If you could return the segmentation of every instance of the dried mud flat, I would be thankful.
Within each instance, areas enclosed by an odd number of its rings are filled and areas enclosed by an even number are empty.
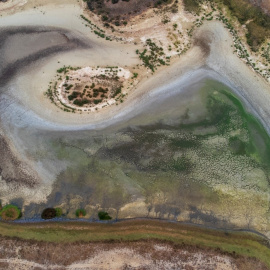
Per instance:
[[[0,72],[1,86],[0,112],[3,139],[0,143],[0,151],[6,153],[0,159],[3,187],[1,197],[4,203],[15,202],[25,211],[36,217],[40,217],[41,209],[47,207],[46,200],[52,196],[52,206],[59,206],[66,210],[66,205],[73,204],[68,210],[71,218],[77,208],[87,206],[88,217],[95,217],[100,205],[118,215],[119,209],[124,209],[122,218],[148,216],[150,212],[155,217],[176,217],[180,214],[173,204],[180,202],[172,201],[169,210],[162,207],[167,195],[171,200],[173,189],[163,193],[163,186],[158,186],[158,190],[148,194],[153,200],[154,208],[143,196],[139,197],[142,192],[144,183],[135,184],[136,174],[132,180],[130,170],[119,170],[112,159],[103,164],[98,164],[102,151],[95,157],[98,146],[95,139],[103,140],[95,137],[90,145],[91,135],[124,123],[169,97],[178,94],[207,78],[215,79],[229,86],[241,98],[247,109],[259,118],[269,133],[270,127],[270,91],[269,84],[247,67],[233,52],[231,35],[220,22],[207,22],[194,33],[195,38],[192,47],[169,67],[163,68],[152,76],[148,70],[138,86],[128,97],[123,104],[85,115],[66,113],[57,108],[43,95],[58,68],[72,64],[80,66],[104,66],[110,64],[129,68],[141,63],[135,53],[138,45],[101,41],[85,27],[80,15],[83,11],[81,6],[71,1],[66,1],[67,5],[59,6],[52,4],[40,7],[34,11],[33,6],[25,5],[25,10],[14,15],[1,18],[5,40],[1,40]],[[269,236],[269,201],[267,192],[269,187],[268,179],[257,169],[247,180],[262,174],[263,185],[246,191],[247,178],[238,190],[228,183],[228,178],[218,186],[218,191],[238,199],[243,195],[249,194],[243,204],[234,201],[235,214],[231,207],[219,209],[219,219],[214,219],[215,227],[221,219],[227,227],[227,216],[235,220],[238,225],[257,230]],[[119,245],[108,250],[103,247],[102,256],[109,258],[104,262],[111,264],[110,258],[119,256],[119,250],[124,254],[123,261],[130,261],[131,255],[141,261],[147,261],[149,265],[136,265],[137,261],[132,261],[134,267],[138,269],[163,269],[169,265],[169,260],[162,266],[156,263],[154,255],[149,256],[132,249],[125,251],[123,246]],[[100,264],[100,255],[89,252],[93,255],[62,262],[73,269],[82,269],[86,266],[97,267],[97,260]],[[209,261],[208,269],[217,269],[211,252],[200,259],[199,251],[187,254],[194,265],[185,265],[185,261],[180,267],[196,267],[201,269]],[[210,208],[218,204],[212,203],[208,209],[193,207],[191,221],[205,222],[218,209]],[[240,269],[236,261],[220,255],[221,261],[220,269]],[[45,261],[32,258],[20,256],[16,261],[8,261],[11,270],[19,259],[41,264],[32,266],[44,268]],[[91,188],[82,190],[81,179],[87,183],[93,181],[101,185],[100,193]],[[58,193],[51,192],[59,177],[65,178],[65,182]],[[213,138],[211,145],[219,148],[222,144],[226,145],[228,140]],[[61,196],[71,188],[74,193],[68,196],[67,202],[60,201]],[[95,168],[101,169],[106,176],[96,181]],[[114,136],[105,138],[105,144],[112,148]],[[118,161],[125,158],[126,149],[120,148]],[[192,190],[189,198],[193,200],[193,193],[199,194],[198,186]],[[188,211],[182,211],[183,220],[189,218]],[[245,223],[238,223],[239,212],[241,213]],[[233,161],[231,164],[232,171],[238,175]],[[179,252],[178,262],[186,254]],[[59,262],[50,261],[57,269]],[[147,31],[138,31],[145,38]],[[179,160],[182,153],[178,154],[174,159]],[[210,188],[201,191],[210,194]],[[220,171],[227,173],[228,168],[224,168]],[[110,197],[111,190],[115,191],[114,196]],[[7,263],[5,254],[2,264]],[[127,265],[116,266],[129,269]],[[125,197],[121,187],[129,196]],[[124,139],[131,140],[125,133]],[[182,178],[177,175],[177,183]],[[28,166],[22,164],[25,159]],[[177,164],[181,170],[183,164]],[[210,173],[203,169],[198,173],[205,172]],[[48,252],[48,258],[54,255]],[[141,24],[142,30],[147,25]],[[28,33],[33,39],[28,40]],[[95,194],[101,195],[95,199]],[[223,167],[224,162],[219,160]],[[160,36],[164,34],[163,28]],[[185,205],[186,209],[191,206]]]
[[[202,249],[185,245],[175,245],[165,241],[152,240],[148,241],[123,242],[113,241],[108,242],[60,244],[50,243],[4,238],[2,236],[0,246],[0,269],[16,269],[21,270],[40,269],[56,269],[60,270],[68,269],[72,270],[83,269],[104,270],[115,269],[143,269],[147,270],[162,269],[181,269],[190,270],[194,269],[207,270],[263,270],[268,269],[263,264],[256,260],[226,253],[219,250]]]
[[[159,103],[163,109],[172,105],[185,111],[185,91],[189,93],[205,79],[214,79],[230,87],[237,96],[241,97],[246,109],[260,119],[269,134],[270,128],[270,85],[251,70],[234,54],[232,37],[221,22],[205,22],[195,33],[190,49],[169,67],[163,68],[153,76],[142,66],[142,79],[123,103],[84,115],[63,112],[54,106],[44,94],[57,69],[70,65],[81,66],[120,66],[132,70],[141,63],[135,51],[143,48],[142,41],[150,34],[155,38],[156,26],[160,27],[159,37],[162,43],[166,41],[166,26],[162,26],[161,17],[142,19],[136,26],[136,13],[140,14],[147,6],[138,11],[133,1],[134,14],[126,14],[128,2],[123,1],[123,10],[114,11],[115,6],[107,2],[107,7],[115,15],[121,15],[123,19],[132,18],[134,23],[123,42],[101,40],[90,31],[81,19],[84,4],[70,0],[50,1],[45,5],[39,0],[27,2],[20,12],[5,11],[10,15],[1,17],[0,66],[0,113],[1,134],[0,139],[0,170],[1,198],[4,203],[13,203],[21,207],[25,218],[38,218],[45,207],[60,207],[64,212],[64,218],[73,218],[76,208],[85,207],[89,220],[95,220],[100,209],[105,209],[113,218],[150,217],[187,221],[221,228],[244,228],[258,231],[269,237],[269,182],[266,174],[255,166],[247,177],[237,171],[248,171],[251,167],[241,167],[237,156],[229,152],[230,161],[218,158],[206,160],[210,165],[193,171],[192,181],[187,181],[190,171],[184,171],[189,164],[187,160],[201,164],[206,155],[196,157],[193,147],[182,164],[181,159],[188,151],[182,151],[188,141],[175,135],[178,151],[169,151],[164,144],[172,139],[173,125],[165,125],[168,130],[158,127],[155,131],[155,124],[148,126],[144,132],[142,126],[134,124],[134,134],[126,132],[133,126],[127,127],[137,116],[141,125]],[[263,270],[268,268],[257,260],[230,253],[223,252],[219,249],[209,249],[154,240],[94,242],[56,243],[0,237],[0,269],[142,269]],[[233,130],[227,137],[213,136],[216,127],[211,127],[209,139],[204,141],[208,153],[214,156],[225,148],[229,151],[228,142],[238,132],[245,137],[249,136],[238,129]],[[185,23],[189,24],[189,16],[182,11],[170,19],[177,21],[183,15]],[[142,149],[132,141],[134,135],[140,135],[141,130]],[[143,178],[142,173],[149,161],[152,172]],[[151,159],[144,153],[153,153],[153,157],[158,157],[158,163],[150,163]],[[203,137],[209,131],[199,127],[197,135]],[[200,113],[199,105],[195,113],[181,115],[188,118]],[[120,133],[118,128],[125,126],[125,134]],[[56,231],[56,237],[61,237],[61,230]],[[178,95],[179,103],[171,102]],[[194,181],[199,175],[204,181]],[[49,237],[45,229],[40,234]],[[245,152],[240,159],[248,158]],[[153,139],[158,144],[150,146]],[[168,184],[168,179],[173,180],[173,185]],[[169,168],[170,175],[163,173]],[[187,34],[181,37],[186,42]],[[136,34],[132,37],[133,26]],[[224,179],[219,175],[224,172]],[[196,98],[191,99],[194,105]],[[236,183],[237,176],[241,181]],[[255,176],[258,186],[253,180]]]

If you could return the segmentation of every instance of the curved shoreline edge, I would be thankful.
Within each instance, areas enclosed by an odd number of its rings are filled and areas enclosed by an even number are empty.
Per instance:
[[[11,100],[8,95],[3,94],[0,103],[0,110],[1,110],[6,122],[10,123],[14,123],[17,127],[22,128],[30,124],[35,128],[42,130],[61,131],[99,130],[115,125],[123,121],[127,121],[142,112],[144,108],[154,104],[160,97],[164,98],[176,95],[184,91],[188,91],[188,88],[206,79],[211,79],[222,83],[230,88],[234,94],[238,96],[245,105],[246,109],[255,115],[262,124],[268,133],[270,134],[270,128],[258,112],[243,95],[241,91],[225,78],[215,71],[208,67],[203,67],[180,76],[166,85],[153,89],[150,91],[145,93],[137,99],[131,100],[129,104],[122,111],[118,112],[114,115],[109,114],[109,117],[105,117],[97,123],[79,124],[75,125],[71,124],[70,125],[58,123],[54,123],[44,119],[32,111],[28,110],[21,105]],[[17,117],[22,115],[25,117]]]

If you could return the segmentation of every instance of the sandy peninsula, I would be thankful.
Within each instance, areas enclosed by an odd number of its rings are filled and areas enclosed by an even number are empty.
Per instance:
[[[207,22],[196,31],[192,47],[185,55],[175,58],[171,66],[161,69],[153,75],[148,71],[142,75],[140,82],[129,94],[125,102],[116,106],[111,106],[85,115],[75,114],[68,114],[58,109],[43,95],[57,68],[64,65],[85,66],[117,65],[125,67],[131,67],[139,63],[135,56],[135,45],[116,42],[109,42],[99,39],[86,29],[82,28],[82,22],[79,16],[83,11],[81,5],[68,3],[64,6],[51,4],[42,5],[35,10],[29,9],[25,5],[25,10],[6,17],[1,18],[1,25],[38,25],[60,27],[64,28],[68,27],[86,43],[91,44],[91,48],[87,50],[82,49],[71,53],[67,52],[56,56],[51,56],[49,60],[42,60],[31,66],[24,68],[24,71],[19,73],[14,84],[8,88],[0,106],[10,118],[9,122],[19,118],[19,124],[23,125],[30,123],[40,128],[64,130],[69,129],[89,129],[111,124],[129,117],[139,110],[138,106],[146,104],[149,96],[154,97],[158,93],[167,92],[169,88],[186,88],[200,78],[210,76],[227,84],[236,91],[263,122],[266,128],[269,126],[269,85],[266,81],[255,73],[248,67],[234,54],[232,46],[232,37],[222,24],[218,22]],[[17,117],[23,113],[23,119]],[[10,101],[12,104],[6,108]],[[30,97],[33,102],[28,102]],[[14,96],[17,101],[14,104]],[[39,15],[42,9],[43,14]],[[57,14],[61,10],[61,14]]]

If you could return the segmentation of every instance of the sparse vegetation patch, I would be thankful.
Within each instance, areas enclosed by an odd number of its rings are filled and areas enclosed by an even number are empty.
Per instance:
[[[114,104],[118,101],[122,102],[130,85],[134,85],[138,76],[138,73],[134,73],[132,77],[129,71],[120,67],[108,67],[100,68],[102,67],[90,68],[92,67],[80,68],[64,67],[57,70],[57,73],[65,74],[64,80],[61,75],[58,75],[58,80],[54,84],[50,84],[46,94],[51,100],[56,105],[65,111],[70,112],[87,112],[95,110],[98,105],[98,108]]]
[[[166,57],[164,50],[161,46],[157,46],[151,39],[147,39],[145,44],[145,48],[141,53],[138,49],[136,52],[139,56],[139,57],[142,61],[145,67],[149,69],[154,73],[157,68],[157,66],[164,65],[168,65],[170,61],[170,57]]]

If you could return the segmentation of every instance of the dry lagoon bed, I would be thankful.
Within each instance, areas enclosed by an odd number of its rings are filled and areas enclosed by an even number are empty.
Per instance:
[[[134,40],[130,36],[120,42],[100,39],[85,27],[81,15],[85,12],[83,3],[68,0],[56,2],[52,1],[44,4],[40,1],[29,1],[20,9],[2,11],[0,21],[2,38],[0,45],[1,56],[0,61],[1,94],[0,105],[0,147],[4,154],[0,157],[1,181],[0,198],[4,204],[12,202],[23,208],[24,218],[39,218],[41,210],[48,206],[62,207],[67,218],[73,218],[76,209],[82,207],[87,209],[87,218],[95,219],[100,209],[106,209],[114,218],[147,217],[163,218],[198,223],[215,227],[242,228],[259,231],[270,238],[269,190],[268,151],[269,138],[261,126],[250,114],[254,114],[269,134],[270,128],[270,85],[266,80],[255,73],[233,52],[231,35],[221,22],[212,21],[206,22],[194,32],[190,49],[179,57],[172,57],[170,66],[161,67],[155,74],[141,66],[136,50],[143,50],[145,38],[148,34],[154,35],[152,27],[146,28],[142,21],[134,22]],[[64,66],[85,67],[97,67],[116,66],[139,74],[138,84],[131,87],[123,103],[116,104],[81,114],[62,111],[44,95],[51,81],[57,79],[56,71]],[[222,130],[218,124],[213,124],[208,104],[209,98],[221,107],[214,107],[216,114],[229,106],[232,123],[229,129]],[[184,28],[190,26],[190,16],[180,9],[179,14],[172,19]],[[222,256],[220,269],[237,269],[229,259]],[[78,269],[84,264],[94,264],[98,258],[94,257],[90,260],[70,269]],[[118,249],[107,252],[104,256],[118,256]],[[157,16],[147,20],[148,25],[156,24]],[[190,255],[193,262],[198,264],[198,253]],[[127,261],[132,251],[128,250],[122,254]],[[166,43],[163,32],[165,28],[161,25],[160,38]],[[211,265],[212,256],[200,259],[202,265],[207,259]],[[184,35],[183,40],[186,45],[188,36]],[[149,259],[150,270],[153,261]],[[239,105],[238,99],[245,105]]]

